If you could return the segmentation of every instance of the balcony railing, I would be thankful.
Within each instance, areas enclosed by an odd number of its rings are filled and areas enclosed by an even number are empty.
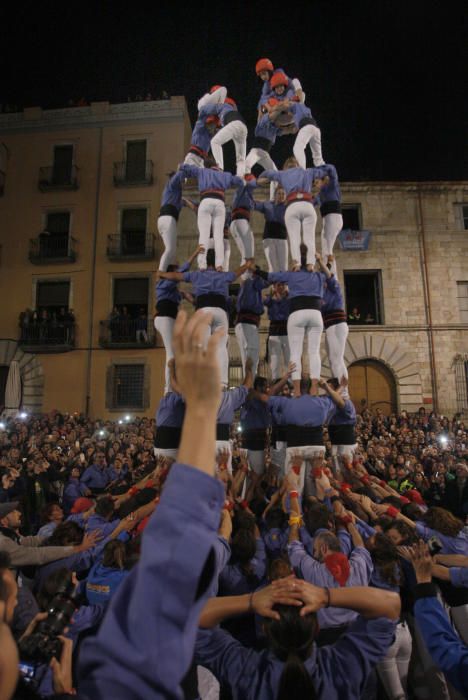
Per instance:
[[[79,186],[78,177],[78,167],[73,164],[70,168],[54,167],[56,166],[41,167],[39,170],[39,177],[38,186],[40,191],[44,192],[62,190],[77,190]]]
[[[73,350],[75,346],[75,321],[63,321],[59,319],[51,319],[27,322],[23,319],[20,326],[20,333],[19,344],[24,351],[29,351],[37,353],[52,353],[67,352]]]
[[[155,256],[155,235],[149,232],[135,231],[128,231],[109,235],[107,242],[107,255],[109,259],[114,261],[137,260],[152,260]]]
[[[116,162],[114,164],[114,172],[113,177],[115,187],[125,187],[148,186],[153,184],[153,161],[150,160],[135,164],[128,161]]]
[[[135,319],[120,316],[110,320],[100,322],[100,326],[99,343],[101,347],[108,348],[147,348],[155,346],[155,335],[153,318]]]
[[[67,234],[51,234],[44,232],[34,239],[30,239],[29,256],[30,263],[37,264],[66,263],[71,263],[76,261],[76,250],[77,240]]]

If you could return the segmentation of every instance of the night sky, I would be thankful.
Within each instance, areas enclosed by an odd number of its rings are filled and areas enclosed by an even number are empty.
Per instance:
[[[467,133],[466,129],[467,53],[466,13],[461,2],[398,0],[288,3],[244,2],[240,3],[198,2],[190,6],[175,2],[136,3],[101,0],[79,3],[41,2],[31,8],[25,3],[13,3],[14,10],[0,9],[1,55],[0,103],[49,108],[65,106],[69,99],[124,101],[139,93],[186,95],[193,121],[196,101],[212,84],[226,84],[253,133],[260,83],[253,69],[259,57],[269,57],[277,67],[283,67],[290,77],[300,78],[310,107],[322,131],[322,143],[325,160],[336,165],[342,180],[468,179]],[[289,143],[282,137],[276,159],[279,163]]]

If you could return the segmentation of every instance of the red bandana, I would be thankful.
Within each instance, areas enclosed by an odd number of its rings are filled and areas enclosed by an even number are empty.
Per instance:
[[[350,574],[350,565],[348,559],[345,554],[336,552],[327,556],[324,561],[326,567],[333,577],[339,584],[341,587],[345,586]]]

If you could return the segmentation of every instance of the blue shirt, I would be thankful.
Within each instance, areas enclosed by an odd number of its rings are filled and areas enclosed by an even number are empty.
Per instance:
[[[163,191],[161,203],[162,206],[167,205],[175,206],[179,212],[182,207],[182,184],[184,177],[183,172],[179,170],[168,181]]]
[[[156,423],[157,427],[163,426],[170,427],[181,427],[185,416],[185,403],[182,397],[177,392],[167,392],[160,401],[156,415]]]
[[[184,173],[185,177],[192,177],[197,179],[199,191],[202,192],[206,190],[220,190],[224,191],[231,187],[244,187],[245,183],[243,179],[230,173],[222,171],[216,168],[200,168],[186,164],[183,164],[179,170]]]
[[[193,287],[194,296],[198,297],[202,295],[213,294],[222,295],[227,299],[229,295],[229,285],[235,281],[236,275],[232,272],[222,272],[211,269],[188,272],[184,273],[183,277],[184,281],[192,283]]]
[[[241,595],[255,590],[264,580],[266,573],[266,566],[267,562],[266,557],[265,546],[262,539],[256,539],[256,551],[254,557],[250,560],[251,574],[250,581],[237,563],[230,563],[225,566],[219,577],[219,585],[220,595]]]
[[[195,146],[206,153],[208,153],[210,149],[211,140],[211,136],[206,128],[205,123],[206,117],[201,118],[199,116],[192,131],[191,144]]]
[[[255,277],[245,279],[241,286],[236,302],[236,307],[238,312],[247,311],[251,312],[255,314],[262,315],[264,307],[262,296],[262,290],[268,286],[268,283],[259,276],[253,276]]]
[[[291,565],[299,576],[310,583],[320,587],[338,588],[339,584],[328,570],[325,564],[317,561],[306,552],[303,544],[297,540],[288,544],[288,554]],[[350,574],[346,583],[346,587],[369,585],[370,577],[373,570],[372,558],[365,547],[356,547],[349,557]],[[317,616],[320,628],[323,629],[347,624],[356,619],[357,613],[351,610],[333,607],[318,610]]]
[[[450,567],[449,572],[450,580],[453,586],[458,587],[468,587],[468,568],[464,567]]]
[[[336,407],[336,411],[329,421],[329,425],[354,425],[356,422],[356,413],[354,405],[351,400],[347,399],[345,401],[345,406],[341,408]]]
[[[282,297],[279,299],[274,298],[273,296],[269,295],[263,301],[264,305],[267,309],[268,315],[270,321],[287,321],[290,311],[290,307],[289,296]]]
[[[76,499],[85,495],[87,489],[85,485],[80,483],[79,479],[74,478],[70,478],[65,487],[62,500],[62,505],[64,510],[67,515],[73,506]]]
[[[170,301],[179,305],[182,298],[178,288],[178,282],[173,280],[165,279],[160,279],[157,283],[155,288],[156,294],[156,300],[157,302],[165,300]],[[178,268],[178,272],[184,273],[190,269],[190,262],[186,262]]]
[[[97,562],[92,568],[87,578],[86,589],[86,595],[88,602],[92,605],[99,604],[106,605],[115,593],[122,582],[128,576],[129,571],[104,566],[101,562]]]
[[[430,538],[435,536],[442,544],[441,554],[461,554],[467,556],[468,554],[468,536],[462,529],[456,537],[445,535],[428,527],[423,522],[416,521],[416,530],[419,536],[426,541]]]
[[[437,667],[441,669],[455,688],[461,692],[464,697],[468,697],[468,648],[454,630],[446,614],[434,591],[434,596],[424,597],[417,599],[414,605],[414,615],[419,630],[424,640],[426,647]]]
[[[395,623],[386,618],[366,619],[359,617],[345,634],[341,636],[335,644],[318,649],[314,643],[311,654],[304,663],[306,669],[310,676],[318,697],[328,700],[359,700],[371,670],[386,654],[394,639]],[[245,647],[220,628],[199,631],[195,649],[195,662],[209,669],[221,683],[229,686],[233,695],[233,700],[276,700],[284,663],[268,650],[259,652]]]
[[[284,225],[285,221],[284,221],[286,206],[284,203],[275,204],[274,202],[269,201],[259,202],[255,201],[254,206],[255,210],[263,213],[264,217],[267,222],[275,222],[280,223]]]
[[[213,573],[206,564],[215,542],[224,495],[224,489],[220,482],[197,469],[177,463],[171,469],[157,509],[151,517],[143,538],[140,561],[120,586],[108,607],[104,620],[95,637],[83,643],[79,660],[80,696],[85,700],[108,700],[112,698],[160,700],[180,697],[180,684],[192,661],[200,614],[206,600]],[[203,589],[198,589],[205,571],[207,580]]]
[[[275,143],[277,135],[281,134],[281,130],[273,123],[268,114],[265,114],[258,122],[255,128],[254,133],[256,137],[260,137],[268,140],[271,144]]]
[[[268,273],[268,282],[282,282],[288,285],[290,299],[299,296],[312,296],[322,298],[323,294],[324,284],[326,277],[324,273],[320,272],[310,272],[303,268],[295,272],[288,272],[288,271]]]
[[[87,487],[92,490],[95,489],[105,489],[108,484],[111,480],[109,476],[107,467],[101,467],[95,464],[93,464],[87,468],[81,477],[81,482]]]
[[[211,115],[215,115],[219,118],[222,125],[224,126],[226,115],[231,112],[236,111],[237,113],[237,106],[235,107],[228,103],[223,103],[219,104],[209,104],[203,107],[199,112],[200,117],[206,118]]]
[[[266,404],[259,399],[251,398],[246,401],[241,409],[240,416],[241,427],[243,431],[264,429],[265,430],[269,428],[271,424],[271,415]]]
[[[272,396],[268,398],[268,405],[277,407],[281,411],[285,425],[308,426],[316,427],[327,423],[336,410],[336,405],[330,397],[326,396],[312,396],[308,394],[295,398]]]
[[[260,175],[262,177],[279,182],[285,191],[286,196],[296,192],[306,192],[311,193],[314,180],[320,178],[321,172],[319,168],[311,168],[305,169],[297,167],[282,171],[266,170]]]
[[[237,208],[242,208],[250,211],[254,206],[254,201],[252,196],[252,192],[256,185],[256,181],[251,180],[242,187],[238,188],[235,193],[232,202],[232,212]]]
[[[322,309],[321,307],[322,315],[332,311],[340,310],[344,310],[344,300],[340,284],[334,275],[325,280],[325,286],[323,296]]]
[[[222,393],[221,403],[218,410],[217,419],[217,424],[227,424],[231,425],[233,421],[235,411],[239,409],[246,399],[248,394],[248,390],[246,386],[241,386]]]
[[[110,536],[118,525],[120,521],[118,518],[115,518],[110,521],[106,520],[103,516],[96,514],[91,514],[86,523],[85,529],[88,534],[98,529],[102,537],[106,538]]]
[[[288,84],[285,91],[282,95],[277,95],[272,88],[269,80],[263,82],[261,94],[257,107],[258,109],[268,101],[272,97],[281,101],[287,98],[295,97],[295,90],[291,80],[286,74],[282,68],[278,68],[273,71],[273,74],[278,73],[283,73],[288,79]]]
[[[330,181],[327,185],[321,188],[319,195],[320,203],[322,204],[331,201],[341,201],[341,192],[336,168],[331,164],[326,164],[319,167],[318,170],[322,171],[320,177],[329,176]]]
[[[288,110],[290,112],[293,114],[295,126],[299,129],[301,120],[306,118],[311,119],[312,115],[311,111],[305,104],[298,102],[294,102],[289,105]]]

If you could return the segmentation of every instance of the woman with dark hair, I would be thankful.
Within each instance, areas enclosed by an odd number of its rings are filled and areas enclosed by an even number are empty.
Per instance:
[[[42,510],[41,517],[41,526],[37,534],[39,536],[47,538],[50,537],[58,525],[63,522],[64,516],[64,512],[58,503],[50,503]]]
[[[312,700],[319,697],[328,700],[356,700],[360,698],[370,671],[385,654],[392,643],[396,622],[400,613],[400,600],[398,594],[365,587],[326,589],[289,577],[248,595],[212,599],[207,602],[200,618],[200,628],[195,650],[195,662],[209,669],[220,681],[229,684],[234,699],[277,700]],[[361,615],[336,644],[317,649],[314,640],[318,630],[315,612],[329,606],[352,609]],[[254,614],[263,616],[268,648],[260,653],[246,648],[225,631],[215,626],[229,616]]]
[[[450,511],[439,507],[430,507],[421,519],[415,522],[401,513],[392,513],[392,517],[395,517],[397,521],[401,520],[415,530],[417,535],[427,542],[430,538],[434,537],[438,539],[442,545],[441,554],[457,554],[468,555],[468,536],[464,529],[464,523],[453,515]]]
[[[102,560],[96,561],[88,575],[86,585],[86,595],[87,599],[90,604],[108,604],[114,594],[123,580],[125,579],[129,572],[126,568],[127,563],[126,548],[125,543],[119,540],[112,540],[105,545],[103,552]]]

